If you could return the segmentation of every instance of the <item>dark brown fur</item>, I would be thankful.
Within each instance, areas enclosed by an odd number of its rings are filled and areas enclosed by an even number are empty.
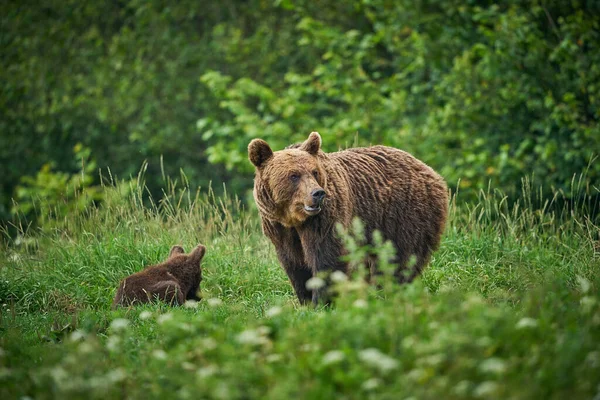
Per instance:
[[[180,246],[173,246],[166,261],[160,264],[149,267],[122,280],[118,288],[113,304],[113,308],[119,306],[127,306],[137,303],[145,303],[157,300],[157,299],[173,305],[181,305],[187,300],[200,300],[197,294],[202,277],[200,264],[206,250],[203,245],[198,245],[189,255],[184,254],[184,249]]]
[[[312,292],[306,289],[306,281],[320,272],[338,270],[348,273],[347,264],[339,259],[344,250],[334,228],[337,222],[348,228],[354,216],[363,221],[368,239],[374,230],[378,230],[395,245],[397,255],[396,262],[398,266],[396,273],[399,282],[409,282],[419,275],[429,260],[431,254],[438,246],[447,220],[448,192],[444,180],[431,168],[408,153],[391,147],[377,146],[350,149],[333,153],[325,153],[320,150],[321,137],[314,131],[305,142],[274,153],[265,141],[256,138],[249,145],[249,159],[255,166],[254,197],[259,209],[264,233],[274,243],[278,257],[289,278],[301,303],[318,302],[325,289]],[[311,194],[323,188],[327,194],[320,205]],[[412,254],[416,257],[416,263],[408,269],[407,265]]]

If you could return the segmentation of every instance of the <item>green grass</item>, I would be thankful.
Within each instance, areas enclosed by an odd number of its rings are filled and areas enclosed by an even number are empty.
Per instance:
[[[47,229],[25,234],[3,247],[0,274],[0,398],[105,398],[326,399],[335,398],[412,399],[591,399],[600,396],[600,260],[598,249],[598,224],[586,216],[594,204],[569,204],[558,209],[550,202],[534,207],[535,192],[510,203],[497,192],[482,193],[478,205],[464,205],[454,196],[444,241],[420,280],[404,288],[384,282],[382,290],[366,286],[358,279],[340,285],[341,294],[331,309],[299,307],[270,243],[262,236],[256,210],[246,211],[235,198],[176,191],[172,186],[163,203],[142,205],[143,191],[136,185],[126,200],[109,187],[105,203],[80,215],[71,215]],[[200,242],[209,248],[203,263],[202,301],[192,307],[171,308],[160,304],[110,311],[110,306],[119,280],[146,265],[158,262],[166,256],[171,245],[179,243],[188,249]]]

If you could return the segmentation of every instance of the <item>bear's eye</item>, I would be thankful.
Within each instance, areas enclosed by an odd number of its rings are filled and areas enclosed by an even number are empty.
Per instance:
[[[298,174],[291,174],[290,177],[289,177],[292,182],[298,182],[300,178],[300,175]]]
[[[319,172],[316,170],[315,169],[312,173],[315,179],[318,179],[319,175]]]

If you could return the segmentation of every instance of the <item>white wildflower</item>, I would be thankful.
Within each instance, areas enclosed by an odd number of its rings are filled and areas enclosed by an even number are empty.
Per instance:
[[[593,308],[596,303],[596,299],[594,297],[588,296],[584,297],[580,299],[580,304],[583,312],[585,313],[589,313]]]
[[[382,372],[387,372],[394,369],[398,368],[399,364],[397,360],[383,353],[379,350],[375,348],[369,348],[359,352],[359,359],[368,365],[378,369]]]
[[[270,354],[265,358],[267,363],[273,363],[281,361],[283,358],[281,354]]]
[[[243,344],[256,345],[267,343],[267,339],[263,336],[259,330],[253,329],[249,329],[244,331],[237,335],[236,339],[239,343]]]
[[[498,392],[499,386],[496,382],[490,381],[485,381],[480,384],[475,388],[474,393],[473,393],[475,397],[485,398],[489,398]]]
[[[325,286],[325,282],[322,278],[316,277],[311,277],[306,283],[306,288],[309,290],[316,290],[321,288]]]
[[[577,275],[576,278],[578,282],[581,293],[585,294],[586,293],[590,290],[591,286],[590,281],[585,278],[579,275]]]
[[[110,336],[107,340],[106,344],[106,348],[111,351],[118,351],[120,346],[121,341],[120,337],[116,336]]]
[[[141,320],[147,320],[151,318],[152,317],[152,313],[149,311],[145,310],[140,313],[138,318]]]
[[[209,337],[208,337],[201,340],[201,347],[202,347],[207,350],[212,350],[216,348],[217,347],[217,343],[213,338]]]
[[[167,353],[164,350],[160,349],[155,349],[154,351],[153,349],[152,355],[155,359],[160,360],[166,360],[168,357]]]
[[[129,325],[129,320],[122,318],[117,318],[112,321],[110,326],[112,330],[117,331],[125,330]]]
[[[525,317],[518,321],[516,325],[516,329],[521,329],[534,328],[538,326],[538,324],[537,320],[532,318],[526,317]]]
[[[173,319],[173,315],[169,313],[165,313],[158,316],[157,321],[161,325]]]
[[[315,350],[318,348],[315,344],[311,343],[307,343],[300,346],[300,350],[304,352],[310,352]]]
[[[185,308],[194,309],[198,308],[199,303],[197,301],[193,300],[187,300],[184,304],[184,306]]]
[[[78,351],[82,354],[89,354],[93,352],[94,350],[94,346],[88,342],[82,342],[78,347]]]
[[[452,392],[456,395],[460,397],[468,397],[469,390],[471,386],[471,382],[467,380],[462,380],[456,384],[452,390]]]
[[[322,361],[323,365],[329,365],[338,363],[344,360],[345,356],[345,355],[342,351],[338,350],[334,350],[327,352],[323,357]]]
[[[184,370],[190,371],[195,369],[197,367],[192,363],[187,361],[183,361],[181,365]]]
[[[210,298],[206,300],[208,301],[207,302],[210,307],[217,307],[221,305],[223,303],[221,299],[217,298]]]
[[[275,306],[270,308],[265,312],[265,316],[269,318],[271,318],[281,314],[282,310],[282,308],[278,306]]]
[[[199,369],[198,368],[197,375],[201,378],[206,378],[216,374],[218,371],[217,367],[213,365],[208,365],[204,367]]]
[[[109,371],[106,375],[106,379],[111,383],[115,383],[123,381],[126,377],[127,376],[126,371],[122,368],[116,368],[116,369]]]
[[[71,342],[75,342],[79,341],[84,338],[85,338],[85,332],[81,330],[76,330],[72,332],[69,338]]]
[[[375,378],[371,378],[363,382],[361,386],[363,390],[368,391],[369,391],[373,390],[377,388],[381,385],[381,381],[379,379]]]
[[[482,362],[479,367],[482,372],[488,373],[501,374],[506,371],[506,363],[500,358],[494,357],[487,359]]]
[[[353,307],[361,309],[366,309],[368,306],[368,304],[366,300],[362,299],[358,299],[353,302]]]
[[[348,277],[344,272],[337,270],[331,274],[331,280],[336,283],[339,283],[348,281]]]

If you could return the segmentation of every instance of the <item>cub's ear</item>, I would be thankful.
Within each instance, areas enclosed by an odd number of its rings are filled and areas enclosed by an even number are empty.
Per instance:
[[[206,247],[201,244],[199,244],[189,255],[193,260],[193,261],[198,263],[202,260],[204,256],[206,251]]]
[[[170,258],[177,255],[183,254],[185,253],[183,247],[178,245],[174,245],[171,249],[168,258]]]
[[[264,140],[260,139],[253,139],[248,146],[248,156],[250,161],[259,169],[267,160],[273,156],[273,152],[269,146]]]
[[[307,140],[300,146],[300,150],[303,150],[308,152],[309,154],[313,155],[317,155],[321,147],[321,143],[322,141],[320,136],[318,132],[311,132]]]

